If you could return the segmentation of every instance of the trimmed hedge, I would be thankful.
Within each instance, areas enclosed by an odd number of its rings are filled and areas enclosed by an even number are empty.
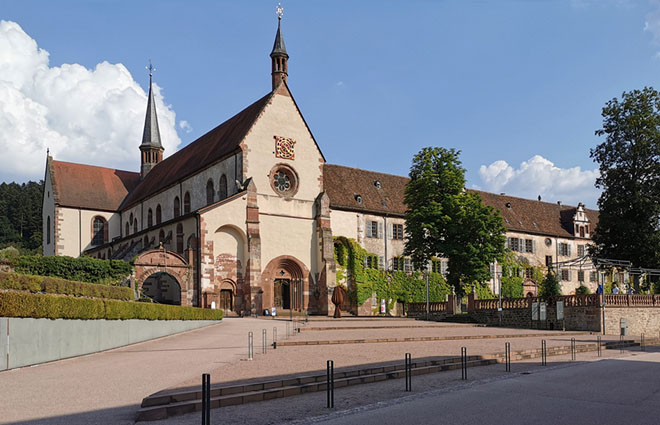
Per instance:
[[[158,320],[222,320],[222,311],[189,307],[112,300],[79,298],[51,295],[34,294],[14,292],[0,292],[0,317],[20,317],[62,319],[98,319],[119,320],[135,319]]]
[[[126,287],[110,286],[98,284],[78,282],[55,278],[39,276],[0,272],[0,289],[8,289],[35,292],[42,292],[52,294],[57,294],[83,297],[104,298],[122,300],[134,300],[134,293],[133,289]]]
[[[101,283],[116,284],[130,275],[133,269],[132,265],[120,260],[103,260],[86,257],[77,258],[62,256],[22,256],[9,260],[9,262],[16,272],[34,275],[56,277],[69,280],[94,283]]]

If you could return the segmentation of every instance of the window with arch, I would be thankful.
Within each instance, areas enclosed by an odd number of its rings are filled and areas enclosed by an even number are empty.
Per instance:
[[[161,208],[160,204],[158,204],[156,210],[156,225],[161,224],[162,220],[162,215]]]
[[[49,244],[51,243],[51,221],[50,216],[47,216],[46,229],[46,243]]]
[[[183,254],[183,245],[184,240],[183,227],[181,223],[179,223],[176,228],[176,249],[177,253],[182,254]]]
[[[159,243],[160,244],[164,244],[165,236],[164,230],[161,229],[159,233],[159,239],[158,237]]]
[[[143,249],[147,249],[147,248],[149,244],[149,240],[148,235],[145,235],[143,242]]]
[[[227,179],[225,174],[223,174],[220,179],[219,186],[219,199],[221,200],[226,198],[227,196]]]
[[[138,231],[138,222],[136,217],[133,222],[133,233],[137,233]]]
[[[212,204],[214,201],[214,187],[212,179],[209,179],[207,183],[206,190],[207,201],[207,205]]]
[[[107,223],[105,219],[97,216],[93,219],[92,226],[92,239],[91,244],[94,246],[102,245],[107,242]]]
[[[173,214],[175,218],[180,216],[180,200],[178,196],[177,195],[174,199],[173,208]]]
[[[184,196],[184,214],[190,213],[191,209],[190,194],[189,192],[186,192]]]
[[[130,215],[129,222],[130,225],[133,225],[134,220],[134,216],[132,212]],[[127,233],[128,235],[128,232]]]
[[[125,227],[125,235],[123,236],[128,236],[130,232],[130,227],[129,222],[126,222]]]
[[[148,218],[147,216],[148,227],[152,227],[153,225],[153,213],[151,208],[149,208],[148,211]]]

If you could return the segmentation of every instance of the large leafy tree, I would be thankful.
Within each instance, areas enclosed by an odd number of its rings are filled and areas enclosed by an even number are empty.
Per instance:
[[[591,156],[600,166],[600,175],[595,185],[603,190],[598,202],[600,211],[599,222],[593,237],[596,254],[601,257],[631,261],[638,266],[657,267],[660,262],[660,232],[659,227],[660,205],[660,95],[655,89],[647,88],[622,93],[621,99],[613,98],[602,109],[603,127],[596,131],[596,135],[605,137],[605,141],[591,150]]]
[[[414,263],[419,267],[427,263],[432,257],[446,257],[449,261],[448,280],[460,293],[461,283],[483,282],[490,277],[489,264],[504,253],[505,229],[499,212],[483,204],[480,197],[477,193],[465,191],[465,171],[462,167],[459,158],[459,151],[437,147],[422,149],[414,158],[410,173],[410,180],[405,189],[405,201],[407,205],[406,222],[407,236],[405,250],[406,255],[410,255]]]

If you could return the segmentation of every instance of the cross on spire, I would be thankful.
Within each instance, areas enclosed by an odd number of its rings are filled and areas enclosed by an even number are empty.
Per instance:
[[[281,20],[283,15],[283,10],[284,10],[280,3],[278,3],[276,10],[276,12],[278,16],[278,20]]]
[[[144,68],[149,71],[149,76],[152,77],[153,73],[156,69],[152,64],[152,60],[150,58],[149,61],[149,66]]]

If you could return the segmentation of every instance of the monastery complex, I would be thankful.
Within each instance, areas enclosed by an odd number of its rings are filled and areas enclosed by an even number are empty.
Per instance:
[[[371,255],[368,267],[412,272],[410,261],[403,256],[405,227],[404,189],[408,178],[326,163],[321,148],[324,142],[314,137],[294,99],[288,83],[288,56],[279,23],[271,56],[272,91],[182,149],[164,160],[151,80],[143,136],[140,146],[141,171],[133,172],[60,161],[47,157],[43,206],[43,255],[87,256],[136,262],[135,281],[147,295],[159,302],[230,310],[238,314],[262,313],[266,309],[307,311],[311,314],[333,314],[334,307],[330,300],[336,283],[333,237],[342,236],[356,240]],[[479,192],[484,203],[500,211],[507,228],[507,246],[531,266],[544,266],[583,256],[598,218],[597,211],[576,207],[483,192]],[[597,275],[569,270],[559,270],[564,294],[572,294],[581,282],[595,290]],[[525,294],[537,295],[532,273],[526,273]],[[440,272],[446,271],[446,262],[440,260]]]

